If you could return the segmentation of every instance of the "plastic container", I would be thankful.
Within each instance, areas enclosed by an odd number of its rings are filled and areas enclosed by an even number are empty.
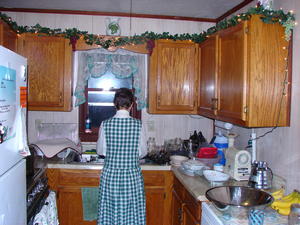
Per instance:
[[[296,225],[300,224],[300,204],[292,204],[291,206],[291,210],[289,215],[288,218],[288,225]]]
[[[214,158],[197,158],[195,159],[203,163],[208,166],[208,167],[213,168],[213,165],[219,162],[221,158],[221,157],[222,156],[218,155]]]
[[[218,152],[218,149],[215,147],[203,147],[201,148],[200,148],[197,154],[197,157],[200,158],[215,158]]]
[[[226,163],[226,160],[224,152],[224,150],[228,148],[228,138],[226,138],[226,137],[222,135],[221,131],[219,131],[217,136],[216,137],[214,141],[214,146],[218,149],[218,153],[216,154],[220,155],[220,159],[219,163],[223,165],[227,164]]]
[[[91,133],[92,132],[91,127],[91,120],[88,116],[85,121],[85,133]]]

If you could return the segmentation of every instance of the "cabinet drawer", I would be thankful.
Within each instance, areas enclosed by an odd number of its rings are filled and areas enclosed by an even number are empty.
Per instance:
[[[141,171],[143,172],[144,182],[145,186],[164,186],[165,184],[165,178],[164,174],[159,171]]]
[[[59,175],[59,185],[63,185],[70,186],[70,185],[75,186],[98,186],[99,184],[100,171],[96,170],[65,170],[61,169]]]
[[[195,218],[198,221],[200,221],[201,217],[201,202],[196,200],[189,192],[185,190],[186,192],[184,198],[184,202],[186,207]]]

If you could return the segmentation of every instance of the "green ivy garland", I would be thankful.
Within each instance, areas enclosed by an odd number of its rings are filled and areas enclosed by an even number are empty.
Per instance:
[[[99,45],[105,48],[122,46],[130,44],[134,45],[146,43],[150,40],[164,39],[179,40],[189,40],[196,43],[200,43],[206,40],[207,36],[211,35],[219,31],[236,25],[251,18],[251,15],[261,15],[261,20],[266,23],[272,24],[277,23],[281,24],[285,29],[285,36],[286,40],[290,40],[291,33],[295,25],[295,17],[292,12],[284,13],[282,9],[276,11],[266,9],[262,6],[259,6],[249,9],[246,13],[242,13],[234,16],[229,19],[224,19],[206,31],[199,33],[190,34],[188,33],[171,35],[169,32],[164,32],[160,34],[147,31],[140,35],[136,35],[129,37],[113,37],[112,39],[102,36],[90,34],[86,31],[81,31],[75,28],[62,30],[60,29],[52,29],[40,26],[39,24],[30,27],[26,26],[19,26],[9,17],[7,15],[0,12],[0,18],[19,34],[26,33],[37,33],[50,36],[62,36],[70,40],[70,44],[75,42],[82,36],[87,44],[92,45],[94,44]]]

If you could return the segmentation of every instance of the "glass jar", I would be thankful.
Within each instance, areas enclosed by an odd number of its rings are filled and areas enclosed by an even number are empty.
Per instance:
[[[291,210],[289,215],[288,218],[288,225],[300,225],[300,204],[292,204],[291,206]]]

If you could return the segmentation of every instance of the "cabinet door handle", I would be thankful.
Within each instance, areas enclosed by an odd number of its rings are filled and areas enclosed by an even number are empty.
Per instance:
[[[60,92],[59,98],[59,102],[62,103],[62,92]]]
[[[160,96],[159,95],[158,97],[157,95],[157,102],[159,106],[161,101]]]
[[[178,210],[178,219],[180,222],[181,224],[182,220],[182,210],[180,207]]]
[[[216,110],[219,108],[217,106],[218,102],[218,98],[212,98],[211,101],[211,108],[212,110]]]

